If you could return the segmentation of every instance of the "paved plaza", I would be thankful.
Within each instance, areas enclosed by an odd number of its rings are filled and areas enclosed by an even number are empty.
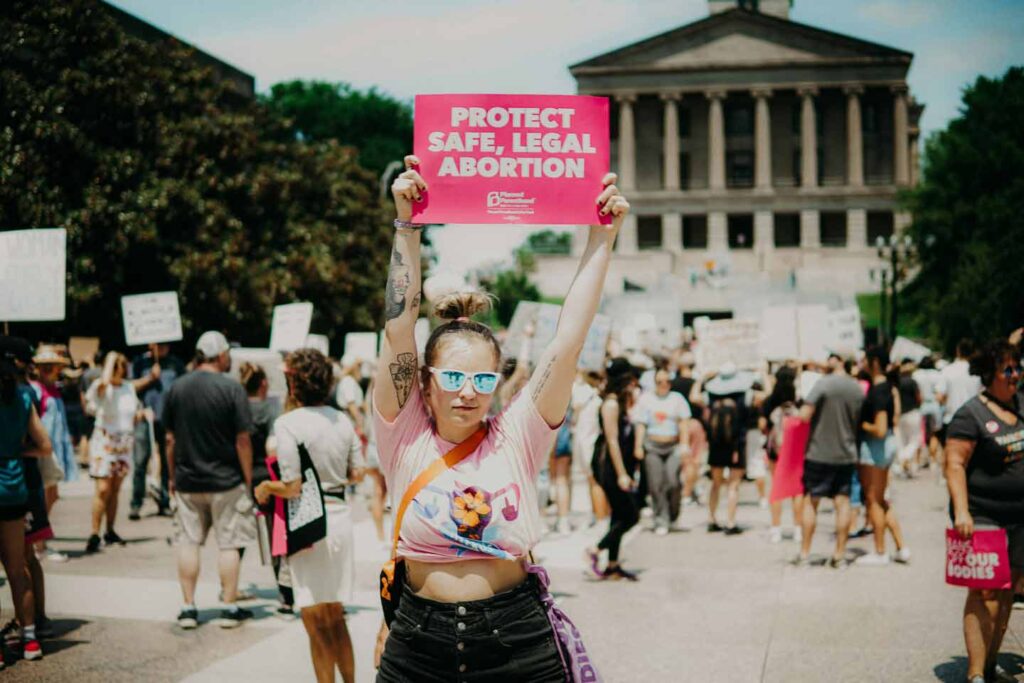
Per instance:
[[[960,623],[963,592],[943,585],[944,490],[929,473],[915,481],[894,481],[892,493],[914,555],[912,565],[834,570],[821,566],[797,569],[787,565],[797,548],[790,540],[774,546],[767,539],[768,512],[757,507],[753,485],[745,485],[740,519],[748,533],[735,537],[706,533],[704,508],[687,508],[683,520],[691,530],[662,537],[637,529],[628,537],[623,560],[642,574],[639,583],[602,583],[586,579],[581,570],[582,551],[602,530],[585,528],[586,516],[582,511],[574,519],[581,528],[568,537],[548,536],[540,546],[538,555],[550,571],[559,600],[581,629],[606,681],[962,681],[966,670]],[[259,565],[254,553],[245,559],[241,580],[262,598],[250,604],[257,617],[240,629],[226,631],[209,622],[190,632],[180,631],[173,621],[181,602],[168,538],[173,523],[155,516],[133,523],[123,520],[117,528],[130,544],[87,557],[81,554],[87,537],[91,482],[66,485],[53,519],[59,536],[53,545],[70,553],[70,562],[46,566],[49,611],[58,626],[58,637],[43,644],[47,656],[40,662],[17,662],[1,675],[8,681],[187,681],[197,683],[314,680],[302,623],[276,617],[272,573]],[[357,592],[348,617],[356,647],[358,681],[373,681],[372,644],[380,616],[374,582],[386,549],[376,539],[361,504],[357,524]],[[213,619],[218,608],[214,550],[207,547],[197,600],[202,621]],[[1024,672],[1024,612],[1016,612],[1003,648],[1002,665],[1011,672]],[[824,512],[815,542],[816,559],[823,561],[831,546],[832,514]],[[11,616],[9,590],[2,590],[3,617]],[[866,552],[868,539],[852,541],[852,552]],[[573,506],[581,510],[585,500],[579,494]]]

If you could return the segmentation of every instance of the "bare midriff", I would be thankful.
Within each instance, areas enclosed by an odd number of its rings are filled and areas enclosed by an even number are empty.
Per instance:
[[[679,436],[657,436],[648,434],[646,437],[649,440],[654,443],[661,444],[673,444],[679,442]]]
[[[523,562],[519,560],[489,559],[480,559],[437,563],[406,560],[407,579],[411,588],[418,596],[438,602],[451,603],[486,599],[514,588],[523,582],[527,575]]]

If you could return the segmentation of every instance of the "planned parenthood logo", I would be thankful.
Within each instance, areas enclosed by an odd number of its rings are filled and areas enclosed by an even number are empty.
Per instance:
[[[536,198],[527,196],[525,192],[514,192],[492,191],[487,193],[487,213],[493,215],[501,215],[506,221],[515,222],[521,220],[521,216],[529,216],[535,213]]]

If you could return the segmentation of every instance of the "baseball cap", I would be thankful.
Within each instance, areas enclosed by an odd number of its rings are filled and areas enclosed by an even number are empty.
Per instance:
[[[230,344],[224,335],[217,331],[207,331],[200,336],[196,344],[196,349],[206,359],[214,359],[230,349]]]
[[[33,357],[32,347],[24,338],[4,335],[0,335],[0,358],[8,359],[13,361],[16,360],[24,364],[31,362]]]

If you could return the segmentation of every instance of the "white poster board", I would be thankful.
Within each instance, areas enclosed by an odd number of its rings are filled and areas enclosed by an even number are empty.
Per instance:
[[[829,323],[829,309],[824,305],[807,305],[797,307],[797,331],[799,346],[799,359],[805,361],[825,362],[830,352],[831,338]]]
[[[800,353],[796,319],[797,311],[796,307],[788,306],[767,307],[762,313],[761,320],[761,354],[764,359],[771,361],[796,360],[800,358]]]
[[[760,348],[761,334],[759,321],[751,319],[726,319],[710,321],[704,325],[697,349],[696,358],[698,366],[704,371],[715,371],[729,361],[739,368],[758,368],[761,360]]]
[[[890,358],[892,362],[900,363],[905,359],[909,359],[915,363],[919,363],[923,359],[931,354],[931,350],[927,347],[899,335],[894,342],[890,350]]]
[[[518,304],[509,325],[503,348],[504,358],[518,358],[522,345],[525,330],[528,324],[534,324],[534,335],[531,341],[530,363],[536,368],[542,354],[555,338],[561,307],[553,304],[523,301]],[[597,314],[588,334],[578,367],[582,369],[600,370],[604,368],[605,351],[612,328],[612,322],[609,316]]]
[[[830,333],[830,351],[843,355],[851,356],[864,347],[864,341],[859,308],[855,307],[850,307],[830,312],[828,318]]]
[[[321,352],[325,356],[329,356],[329,339],[326,335],[314,334],[307,334],[305,347],[315,349]]]
[[[375,332],[353,332],[345,335],[344,346],[344,358],[346,364],[351,362],[360,361],[375,361],[378,355],[378,334]]]
[[[270,342],[270,349],[276,351],[291,351],[303,347],[308,336],[313,314],[313,304],[309,302],[296,303],[274,306]]]
[[[579,360],[578,367],[583,370],[600,371],[605,368],[605,358],[612,327],[612,320],[610,316],[597,314],[587,336]]]
[[[32,229],[0,232],[0,321],[35,321],[64,320],[66,313],[66,231],[62,229]]]
[[[127,346],[137,346],[150,344],[180,341],[183,337],[182,326],[177,292],[168,291],[125,296],[121,297],[121,305],[125,338]]]
[[[282,405],[288,393],[287,384],[283,370],[284,364],[281,352],[266,349],[239,347],[232,347],[229,352],[232,360],[232,365],[228,375],[236,380],[240,380],[239,369],[243,362],[250,362],[262,368],[267,376],[269,396],[277,398]]]

